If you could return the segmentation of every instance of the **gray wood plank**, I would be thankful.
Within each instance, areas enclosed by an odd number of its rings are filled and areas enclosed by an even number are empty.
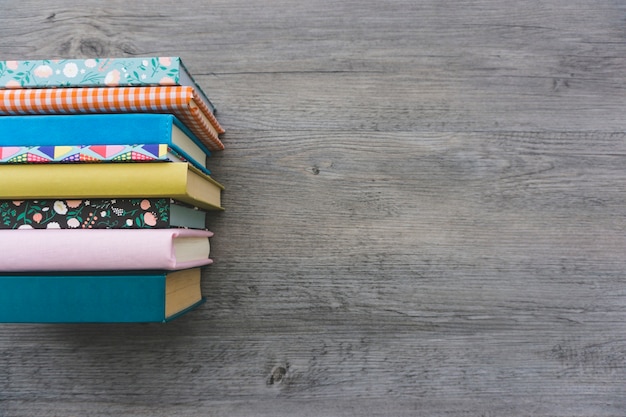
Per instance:
[[[621,416],[626,412],[625,274],[626,154],[624,79],[626,43],[621,2],[545,1],[484,1],[298,2],[180,1],[174,6],[162,1],[140,3],[84,1],[80,6],[64,0],[51,3],[6,0],[0,18],[0,58],[5,59],[139,55],[180,55],[217,106],[227,148],[209,159],[214,177],[225,185],[225,212],[210,215],[215,264],[205,270],[202,289],[209,301],[199,309],[166,325],[2,325],[0,333],[0,416],[64,415],[127,416],[288,416],[464,416],[487,415]]]

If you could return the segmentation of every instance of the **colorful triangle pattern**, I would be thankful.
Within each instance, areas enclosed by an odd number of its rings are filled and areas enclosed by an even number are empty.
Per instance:
[[[95,145],[73,146],[52,146],[0,147],[0,163],[36,163],[59,162],[119,162],[142,161],[167,161],[170,149],[167,144],[157,144],[115,145]]]
[[[8,146],[4,146],[6,147],[0,147],[0,157],[1,159],[5,160],[15,155],[23,149],[22,147]]]

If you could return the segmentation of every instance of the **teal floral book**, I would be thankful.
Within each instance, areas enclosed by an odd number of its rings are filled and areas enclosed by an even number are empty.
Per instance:
[[[0,200],[0,229],[158,229],[178,227],[196,229],[205,229],[206,212],[171,199],[161,198],[138,199],[80,199]]]
[[[211,111],[215,113],[215,107],[193,78],[183,63],[180,57],[122,57],[118,58],[62,59],[30,60],[14,60],[0,61],[0,88],[26,88],[102,86],[135,86],[158,85],[177,85],[193,87]]]

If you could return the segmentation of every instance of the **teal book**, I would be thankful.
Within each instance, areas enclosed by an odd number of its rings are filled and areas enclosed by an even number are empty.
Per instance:
[[[168,322],[192,310],[204,302],[201,292],[201,268],[192,268],[172,272],[112,273],[95,273],[91,274],[77,273],[55,273],[36,275],[0,275],[0,323],[131,323]]]
[[[17,116],[0,116],[0,160],[11,160],[17,153],[26,151],[43,158],[48,154],[48,158],[54,160],[63,158],[63,153],[71,153],[72,147],[91,148],[91,162],[99,157],[106,161],[107,154],[115,151],[125,154],[117,148],[130,145],[152,143],[152,149],[156,146],[157,150],[151,152],[156,159],[162,147],[172,151],[165,155],[172,160],[184,160],[206,174],[210,174],[206,161],[211,152],[189,129],[174,116],[170,114],[125,113],[121,114],[39,115]],[[146,145],[136,147],[135,152],[139,151],[146,153],[151,147]],[[55,154],[61,155],[56,159]]]
[[[93,87],[169,85],[189,86],[194,88],[210,110],[214,113],[216,109],[186,68],[180,57],[121,57],[119,58],[60,59],[30,60],[14,60],[0,61],[0,88],[37,88],[60,87]]]

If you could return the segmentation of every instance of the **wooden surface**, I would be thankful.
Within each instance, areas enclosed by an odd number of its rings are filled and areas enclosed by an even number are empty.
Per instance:
[[[238,1],[127,2],[3,0],[0,18],[0,56],[4,59],[146,55],[180,55],[217,106],[227,149],[209,160],[215,177],[225,185],[225,213],[210,216],[215,264],[206,269],[202,287],[209,301],[195,312],[167,325],[0,325],[0,416],[626,416],[626,33],[624,1],[533,1]]]

